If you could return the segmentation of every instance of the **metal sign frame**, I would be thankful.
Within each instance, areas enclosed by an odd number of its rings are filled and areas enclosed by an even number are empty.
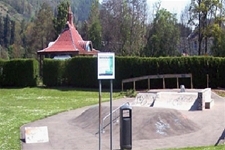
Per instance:
[[[103,53],[98,53],[98,71],[97,75],[98,79],[115,79],[115,54],[110,52],[101,52]]]

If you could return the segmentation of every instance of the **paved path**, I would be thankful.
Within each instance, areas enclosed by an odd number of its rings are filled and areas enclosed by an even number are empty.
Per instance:
[[[215,101],[215,104],[213,108],[209,110],[199,111],[188,111],[182,110],[181,113],[199,126],[200,130],[198,131],[186,134],[157,139],[133,140],[132,143],[133,150],[146,150],[168,148],[178,147],[196,146],[211,145],[218,144],[224,142],[225,131],[225,100],[212,92],[212,97]],[[22,150],[98,150],[99,144],[98,135],[90,133],[85,130],[74,124],[74,119],[83,113],[87,109],[96,106],[90,106],[62,113],[40,120],[27,124],[21,127],[21,138],[24,138],[24,127],[48,126],[49,140],[51,140],[47,143],[28,144],[21,141],[22,146]],[[102,150],[109,150],[109,134],[102,135]],[[117,136],[113,136],[113,149],[120,149],[118,131],[115,132]],[[126,102],[133,102],[135,99],[128,99],[124,98],[124,99],[113,101],[113,105],[118,106]],[[103,104],[103,106],[109,106],[109,102]],[[135,123],[135,120],[132,121]],[[135,131],[135,129],[132,130]]]

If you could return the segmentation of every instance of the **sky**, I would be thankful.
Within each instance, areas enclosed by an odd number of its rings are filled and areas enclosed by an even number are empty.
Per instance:
[[[189,5],[191,1],[192,0],[161,0],[161,8],[165,8],[166,9],[172,13],[177,13],[179,16],[182,10],[183,11],[185,8],[185,6]],[[159,1],[160,0],[147,0],[147,2],[149,6],[150,9],[151,7],[154,3],[155,3]]]
[[[147,2],[151,9],[151,6],[155,3],[159,1],[161,1],[161,7],[166,9],[170,11],[172,13],[179,13],[184,9],[187,4],[190,4],[191,0],[147,0]],[[103,0],[99,0],[100,4]]]
[[[177,14],[177,18],[178,20],[180,19],[180,15],[181,13],[185,8],[185,6],[189,5],[191,2],[191,0],[147,0],[148,5],[149,9],[151,9],[154,3],[159,2],[157,1],[161,1],[161,8],[165,8],[166,9],[172,13],[176,13]],[[103,0],[99,0],[100,4]]]
[[[180,22],[182,11],[184,11],[186,6],[189,6],[191,2],[191,0],[147,0],[148,7],[151,14],[151,12],[154,4],[157,2],[161,1],[161,8],[165,8],[166,9],[170,12],[174,14],[176,14],[176,19],[177,17],[178,22]],[[153,21],[151,19],[153,18],[151,16],[149,21]]]

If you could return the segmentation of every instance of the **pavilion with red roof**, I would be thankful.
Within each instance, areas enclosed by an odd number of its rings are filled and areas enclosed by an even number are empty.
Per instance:
[[[42,49],[44,50],[40,50],[36,53],[40,55],[40,57],[44,55],[45,57],[52,58],[55,56],[62,55],[69,55],[72,57],[78,55],[88,55],[92,56],[97,55],[98,51],[93,48],[92,43],[91,41],[84,41],[81,36],[78,32],[76,28],[73,23],[73,14],[71,11],[71,9],[69,9],[68,13],[68,17],[67,21],[66,26],[59,36],[58,37],[54,42],[50,42],[47,48]]]

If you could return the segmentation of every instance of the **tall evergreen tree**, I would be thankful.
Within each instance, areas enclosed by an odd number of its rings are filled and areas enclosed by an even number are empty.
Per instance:
[[[53,19],[54,27],[55,31],[57,35],[61,33],[65,26],[67,19],[68,11],[70,4],[67,0],[62,1],[58,6],[57,9],[57,16]]]
[[[8,13],[4,19],[4,33],[3,37],[4,41],[4,46],[7,47],[8,47],[10,43],[11,30],[10,26],[11,28],[10,22],[11,22]]]
[[[10,40],[10,44],[11,46],[14,42],[15,38],[15,21],[11,21],[11,33]]]
[[[4,36],[4,28],[3,19],[0,15],[0,45],[3,45],[4,41],[4,38],[3,40]]]
[[[88,39],[92,41],[93,45],[93,47],[97,49],[101,49],[101,43],[102,39],[101,34],[102,36],[101,30],[102,30],[100,21],[99,16],[99,4],[98,0],[94,0],[91,8],[91,11],[89,19],[88,37]]]

